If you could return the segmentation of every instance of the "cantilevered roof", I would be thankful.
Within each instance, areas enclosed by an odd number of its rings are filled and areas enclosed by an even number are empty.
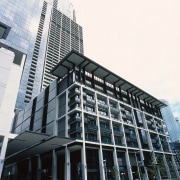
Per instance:
[[[20,134],[14,139],[10,140],[10,141],[8,144],[7,148],[5,161],[8,163],[17,162],[18,160],[22,160],[25,158],[34,156],[38,154],[42,154],[49,151],[57,148],[74,141],[74,139],[62,137],[54,136],[49,136],[45,134],[30,132],[31,131],[26,131],[21,134]]]
[[[76,67],[80,67],[84,69],[86,71],[100,78],[105,80],[107,82],[121,88],[122,90],[127,91],[134,95],[138,97],[142,100],[144,100],[150,103],[154,106],[162,107],[167,105],[164,104],[164,103],[152,96],[146,92],[137,87],[126,80],[119,76],[102,66],[98,64],[92,60],[81,54],[73,50],[65,56],[52,70],[51,73],[56,76],[60,78],[62,78],[71,70],[76,66]]]

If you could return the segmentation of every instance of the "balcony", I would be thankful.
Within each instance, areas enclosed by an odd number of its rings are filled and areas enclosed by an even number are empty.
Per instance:
[[[114,130],[114,135],[117,136],[123,136],[123,132],[119,130]]]
[[[126,118],[130,120],[132,120],[132,115],[130,114],[126,114]]]
[[[95,100],[94,99],[86,98],[87,99],[83,102],[86,102],[88,104],[95,105]]]
[[[85,132],[96,133],[97,133],[98,127],[99,126],[94,125],[90,125],[90,124],[85,127]]]
[[[85,137],[86,142],[87,141],[98,142],[97,138],[92,137],[94,138],[90,137]]]
[[[121,143],[123,142],[119,141],[121,140],[115,139],[115,145],[122,146],[126,146],[123,144]]]
[[[111,111],[111,113],[117,114],[121,111],[119,109],[114,107],[110,107]]]
[[[130,139],[132,140],[136,140],[136,135],[134,134],[130,134]]]
[[[154,144],[158,143],[157,142],[157,140],[155,139],[151,139],[151,142]]]
[[[78,104],[80,104],[81,101],[79,97],[77,97],[70,99],[70,101],[68,103],[69,106],[73,105],[77,103]]]
[[[104,104],[98,103],[98,107],[102,109],[108,109],[108,105],[106,104]]]
[[[73,123],[74,122],[81,122],[82,120],[80,116],[76,116],[74,117],[73,117],[68,120],[69,124]]]
[[[124,129],[125,133],[129,133],[130,132],[129,129]]]
[[[102,134],[107,134],[111,135],[112,131],[110,128],[108,128],[100,127],[101,133]]]
[[[102,136],[101,138],[101,142],[107,144],[112,144],[111,139],[110,137]]]
[[[69,92],[69,97],[71,97],[75,95],[80,95],[80,90],[77,88]]]
[[[147,125],[151,125],[151,121],[147,120],[146,119]]]
[[[78,132],[82,132],[82,127],[72,127],[74,128],[70,128],[68,131],[69,135],[70,134]]]

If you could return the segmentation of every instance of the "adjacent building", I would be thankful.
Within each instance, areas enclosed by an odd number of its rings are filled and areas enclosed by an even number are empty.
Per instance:
[[[175,118],[173,114],[169,103],[167,102],[169,101],[164,100],[160,100],[164,103],[168,105],[167,106],[162,108],[161,111],[163,119],[166,121],[167,128],[170,136],[170,138],[172,142],[177,141],[180,139],[180,128],[179,123],[176,118]]]
[[[52,75],[58,77],[48,86],[21,111],[16,116],[13,126],[12,132],[20,135],[8,143],[8,147],[6,155],[4,172],[2,179],[10,178],[23,179],[29,178],[30,179],[64,179],[69,180],[82,179],[87,180],[122,179],[126,180],[137,179],[171,179],[179,177],[173,153],[171,150],[165,122],[162,117],[160,109],[166,106],[164,103],[117,75],[81,54],[75,51],[71,51],[68,55],[59,62],[52,70]]]
[[[24,108],[26,104],[30,102],[31,99],[39,94],[41,90],[45,88],[54,78],[49,72],[71,49],[75,49],[79,52],[83,53],[83,42],[82,27],[78,25],[75,21],[75,14],[69,1],[59,0],[28,0],[24,1],[20,0],[15,1],[7,0],[0,0],[0,47],[16,49],[18,51],[26,54],[26,59],[22,75],[17,97],[16,105],[16,109],[20,109]],[[59,11],[60,8],[63,12]]]
[[[17,61],[16,60],[15,56],[17,55],[15,50],[14,52],[3,48],[0,48],[0,98],[0,177],[2,172],[4,162],[5,154],[8,141],[9,138],[13,138],[16,136],[14,135],[9,133],[11,128],[12,128],[12,119],[14,115],[14,108],[16,100],[19,84],[24,64],[25,58],[26,57],[22,56],[22,59]]]

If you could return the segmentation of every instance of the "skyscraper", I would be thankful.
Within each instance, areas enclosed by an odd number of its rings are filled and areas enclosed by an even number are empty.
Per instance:
[[[160,101],[165,102],[163,103],[167,104],[167,106],[161,109],[161,111],[163,118],[166,122],[168,131],[170,136],[170,138],[172,142],[176,141],[180,139],[180,128],[178,120],[177,122],[173,114],[169,103],[167,102],[169,101],[163,100]]]
[[[83,42],[82,27],[77,24],[73,19],[72,13],[72,8],[69,1],[65,2],[61,0],[32,0],[23,1],[19,0],[15,1],[7,0],[2,0],[0,3],[0,32],[1,36],[0,43],[0,47],[10,48],[22,53],[22,54],[26,54],[26,60],[21,80],[17,97],[16,106],[17,109],[22,109],[29,101],[30,103],[31,98],[36,96],[43,88],[47,86],[54,77],[49,74],[49,70],[61,60],[63,56],[67,53],[73,48],[79,52],[83,53]],[[61,9],[66,15],[59,11],[60,7]],[[62,1],[62,6],[65,7],[61,7],[61,1]],[[19,58],[18,56],[15,57]]]

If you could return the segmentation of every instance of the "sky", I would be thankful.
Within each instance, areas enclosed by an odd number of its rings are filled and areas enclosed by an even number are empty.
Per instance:
[[[143,0],[114,0],[110,1],[102,0],[72,0],[73,5],[76,12],[76,22],[83,27],[84,49],[84,55],[102,65],[128,81],[159,99],[165,99],[169,101],[174,115],[180,117],[180,85],[179,81],[180,73],[180,14],[179,8],[180,6],[180,0],[153,0],[149,1]]]

